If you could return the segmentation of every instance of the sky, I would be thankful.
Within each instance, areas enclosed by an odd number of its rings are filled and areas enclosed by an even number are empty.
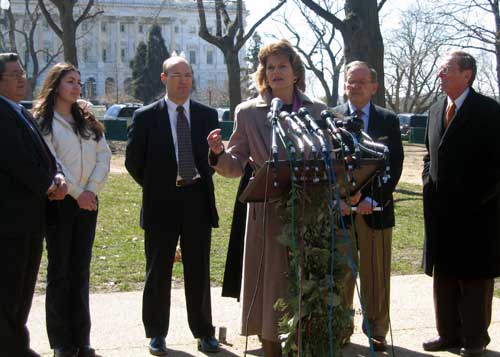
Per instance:
[[[308,25],[303,24],[301,20],[302,16],[298,10],[296,10],[293,1],[289,0],[278,12],[276,12],[262,24],[260,26],[257,31],[263,38],[264,43],[272,41],[271,37],[266,38],[266,35],[271,34],[279,38],[287,38],[288,35],[285,27],[272,19],[282,18],[281,14],[285,13],[288,19],[292,19],[295,21],[294,26],[299,28],[303,27],[306,34]],[[389,30],[396,27],[398,24],[400,12],[406,8],[411,4],[412,0],[388,0],[384,5],[379,15],[381,24],[383,30]],[[247,29],[251,26],[272,8],[278,4],[279,0],[245,0],[246,7],[249,12],[247,19]],[[307,74],[308,80],[307,87],[309,93],[315,96],[321,97],[324,93],[318,81],[311,72]],[[339,83],[339,88],[342,88],[343,84]],[[343,4],[343,1],[338,1],[339,4]],[[340,16],[344,13],[342,10]]]

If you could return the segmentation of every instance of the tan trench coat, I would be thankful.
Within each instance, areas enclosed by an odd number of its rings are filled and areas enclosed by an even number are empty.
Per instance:
[[[253,335],[258,334],[267,340],[278,341],[278,322],[280,314],[275,311],[273,306],[278,298],[286,296],[288,281],[287,277],[288,267],[288,254],[286,248],[275,239],[281,233],[282,223],[277,212],[277,203],[250,203],[248,208],[246,229],[241,300],[242,304],[242,335]],[[226,152],[219,157],[217,164],[214,168],[219,174],[225,177],[239,177],[243,175],[246,163],[251,158],[256,169],[263,167],[271,155],[271,124],[267,117],[271,100],[271,95],[264,95],[242,103],[236,108],[235,121],[235,128],[228,145]],[[299,93],[300,107],[307,107],[314,118],[319,118],[320,112],[326,108],[325,104],[316,100],[312,100],[303,94]],[[280,142],[279,153],[281,159],[286,159],[285,150]]]

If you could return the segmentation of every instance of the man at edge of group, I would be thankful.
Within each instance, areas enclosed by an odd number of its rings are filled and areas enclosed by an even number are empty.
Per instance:
[[[26,326],[34,292],[42,253],[42,246],[47,216],[47,198],[54,200],[63,199],[67,192],[67,187],[60,167],[46,145],[33,117],[18,103],[24,98],[27,87],[26,73],[19,62],[19,56],[14,53],[0,53],[0,130],[3,134],[0,144],[0,239],[2,246],[0,264],[0,274],[2,285],[0,292],[0,356],[34,357],[41,356],[30,349],[29,333]]]
[[[387,345],[386,336],[389,330],[390,319],[389,314],[392,230],[395,224],[393,193],[401,175],[404,156],[398,120],[394,113],[371,103],[371,99],[378,89],[377,73],[368,63],[360,61],[354,61],[346,65],[344,90],[349,102],[337,107],[333,110],[345,115],[357,115],[364,121],[364,130],[377,142],[384,144],[389,148],[390,168],[390,179],[386,182],[374,180],[362,190],[362,196],[357,208],[357,214],[354,219],[355,228],[359,253],[359,268],[361,287],[361,296],[366,320],[362,326],[364,333],[370,337],[375,351],[384,351]],[[346,298],[352,304],[354,294],[355,282],[352,275],[346,286]],[[351,242],[354,260],[357,266],[356,242]],[[373,207],[380,207],[382,211],[374,211]]]
[[[165,97],[136,111],[130,128],[125,163],[127,170],[143,189],[143,202],[141,214],[141,225],[145,231],[146,279],[143,297],[143,321],[147,337],[151,338],[149,350],[152,355],[167,355],[165,340],[169,325],[171,282],[176,246],[180,236],[188,321],[191,331],[198,340],[198,348],[205,352],[218,352],[220,343],[214,338],[214,328],[212,324],[209,263],[211,234],[212,227],[218,227],[218,221],[212,177],[214,171],[209,167],[207,158],[208,148],[206,138],[210,131],[218,128],[218,116],[215,110],[190,99],[193,75],[191,66],[184,58],[175,56],[164,61],[161,79],[165,85],[167,93]]]
[[[471,88],[477,72],[476,61],[470,54],[460,51],[448,53],[439,69],[438,74],[445,96],[437,101],[429,110],[429,117],[425,140],[428,153],[424,156],[423,187],[424,219],[425,223],[424,266],[425,273],[433,277],[433,291],[436,325],[438,336],[423,343],[424,351],[437,351],[460,347],[461,356],[475,356],[483,353],[490,340],[487,330],[491,320],[494,278],[500,276],[500,229],[499,225],[500,207],[499,185],[500,181],[500,105],[494,100],[478,93]]]

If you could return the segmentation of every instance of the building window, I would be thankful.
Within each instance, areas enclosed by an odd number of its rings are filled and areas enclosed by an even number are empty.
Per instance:
[[[83,97],[91,99],[95,98],[96,94],[96,82],[94,78],[92,77],[90,77],[84,84],[82,89],[83,93]]]
[[[174,33],[177,33],[175,34],[179,33],[179,26],[175,26],[174,29]]]
[[[113,78],[109,77],[105,79],[105,95],[111,95],[115,94],[116,90],[115,81]]]
[[[125,24],[121,23],[120,26],[120,32],[124,33],[125,31]]]
[[[124,62],[126,61],[126,50],[127,49],[123,48],[121,50],[121,61]]]
[[[88,48],[84,48],[83,51],[83,60],[84,62],[88,62],[89,58],[88,53]]]
[[[190,50],[189,53],[189,60],[190,64],[196,64],[196,52],[194,50]]]
[[[108,50],[104,49],[102,51],[102,60],[103,62],[107,62],[107,51]]]
[[[194,34],[196,33],[196,27],[194,26],[190,26],[189,29],[189,33]]]
[[[144,32],[144,28],[142,24],[139,24],[139,29],[138,27],[139,33],[143,33]]]
[[[103,22],[101,24],[101,30],[102,32],[106,32],[107,30],[107,24]]]
[[[82,24],[82,31],[85,32],[88,30],[88,26],[86,22]]]
[[[209,50],[210,51],[207,51],[206,63],[210,65],[214,64],[213,63],[213,51]]]

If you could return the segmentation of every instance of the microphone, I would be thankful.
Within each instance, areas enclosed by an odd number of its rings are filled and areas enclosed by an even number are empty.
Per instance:
[[[323,154],[324,153],[328,152],[328,146],[327,141],[323,132],[318,125],[313,117],[312,117],[307,109],[303,107],[304,108],[300,108],[298,112],[298,116],[306,121],[309,128],[316,136],[320,142],[321,144]]]
[[[272,99],[269,114],[269,119],[273,120],[278,118],[279,112],[283,106],[283,104],[284,104],[282,100],[276,97]]]
[[[307,131],[294,121],[289,113],[285,111],[282,111],[279,115],[280,120],[285,121],[290,129],[297,137],[301,139],[305,142],[311,147],[315,146],[314,145],[314,144],[309,137]]]

